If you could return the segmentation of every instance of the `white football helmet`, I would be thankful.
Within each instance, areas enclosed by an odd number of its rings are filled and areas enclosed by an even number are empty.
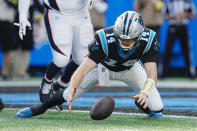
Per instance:
[[[144,24],[142,18],[140,14],[134,11],[127,11],[125,12],[117,18],[117,19],[114,26],[114,32],[117,37],[122,39],[126,39],[137,40],[140,35],[141,35],[144,30]],[[122,44],[121,46],[123,46]],[[121,45],[121,42],[120,43]]]

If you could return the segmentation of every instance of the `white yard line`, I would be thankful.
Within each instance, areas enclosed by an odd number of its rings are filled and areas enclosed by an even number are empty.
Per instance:
[[[180,118],[188,118],[197,119],[197,117],[191,116],[186,116],[172,115],[164,115],[164,119],[165,117]],[[130,113],[118,112],[114,112],[111,114],[119,114],[134,115],[139,115],[146,116],[146,114],[138,113]],[[88,113],[91,111],[83,110],[72,110],[72,112],[83,112]],[[4,108],[7,110],[11,110],[18,109],[18,110],[22,108]],[[59,112],[55,109],[49,109],[49,111],[54,111]],[[61,112],[70,112],[68,110],[64,110]],[[2,120],[4,119],[0,119],[0,121]]]

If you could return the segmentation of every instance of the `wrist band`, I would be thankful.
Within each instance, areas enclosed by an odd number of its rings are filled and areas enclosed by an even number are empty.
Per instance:
[[[155,81],[152,79],[148,78],[145,83],[144,86],[143,90],[141,91],[143,92],[148,96],[153,86],[154,88],[155,84]]]

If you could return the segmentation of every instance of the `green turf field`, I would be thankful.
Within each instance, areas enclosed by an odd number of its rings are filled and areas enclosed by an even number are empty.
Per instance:
[[[163,119],[154,119],[148,118],[144,115],[138,115],[118,114],[113,114],[105,120],[101,120],[97,121],[91,119],[88,112],[67,112],[47,111],[45,114],[31,118],[21,119],[15,119],[14,114],[19,110],[13,109],[5,109],[0,112],[0,131],[56,131],[197,131],[197,118],[182,118],[166,117]]]

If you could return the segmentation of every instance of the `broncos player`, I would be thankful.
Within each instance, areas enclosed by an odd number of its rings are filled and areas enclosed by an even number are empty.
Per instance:
[[[43,104],[30,107],[24,109],[18,112],[15,116],[17,118],[21,118],[34,116],[42,113],[46,111],[49,107],[54,106],[55,102],[59,104],[68,101],[69,110],[71,111],[71,104],[74,99],[80,96],[91,88],[99,81],[103,81],[102,84],[107,84],[107,80],[113,79],[122,81],[128,84],[130,88],[134,89],[134,90],[139,93],[135,96],[131,96],[136,100],[136,105],[143,111],[151,117],[156,118],[162,118],[163,116],[161,112],[163,108],[163,106],[160,95],[158,91],[155,86],[157,79],[157,69],[156,63],[158,56],[159,48],[159,44],[157,40],[156,33],[150,29],[144,28],[144,25],[141,16],[137,13],[133,11],[127,11],[117,18],[114,26],[97,31],[95,38],[95,42],[89,46],[89,51],[90,53],[87,59],[85,59],[72,76],[69,87],[64,91],[58,91],[53,97]]]
[[[44,5],[46,9],[44,18],[50,44],[53,56],[53,60],[49,63],[40,88],[40,98],[41,102],[43,102],[50,97],[51,90],[51,84],[54,77],[62,68],[66,66],[69,61],[71,53],[73,62],[69,66],[71,74],[78,66],[88,54],[88,46],[94,39],[94,33],[88,9],[92,4],[92,0],[44,0]],[[31,26],[28,20],[28,11],[30,3],[30,0],[19,0],[19,6],[18,4],[19,12],[19,35],[22,40],[26,33],[26,27],[31,27]],[[61,76],[58,81],[61,86],[66,87],[66,81]],[[65,74],[62,75],[65,76]]]

